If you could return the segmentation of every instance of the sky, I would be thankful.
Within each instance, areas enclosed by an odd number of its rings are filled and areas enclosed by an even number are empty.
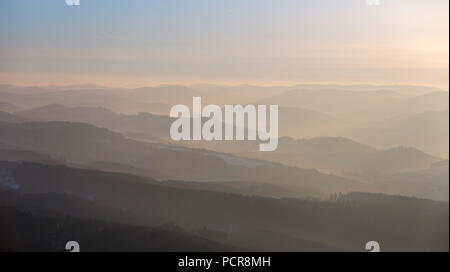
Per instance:
[[[131,87],[164,84],[191,84],[204,83],[227,84],[287,85],[306,83],[359,84],[410,84],[434,86],[449,90],[449,0],[380,0],[380,5],[368,5],[366,0],[271,0],[167,0],[155,1],[133,0],[80,0],[80,6],[67,6],[64,0],[1,0],[0,5],[0,83],[23,85],[60,85],[93,83],[109,86]]]

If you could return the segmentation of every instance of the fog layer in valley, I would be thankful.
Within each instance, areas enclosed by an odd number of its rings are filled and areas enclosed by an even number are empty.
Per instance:
[[[170,85],[132,89],[95,86],[23,87],[0,85],[0,213],[13,227],[3,228],[0,235],[2,250],[60,250],[66,239],[79,226],[78,238],[87,250],[192,251],[198,250],[353,251],[364,250],[365,241],[378,240],[386,251],[407,251],[448,250],[449,134],[449,92],[435,88],[415,86],[337,85],[307,85],[263,87],[247,85],[233,86],[207,85],[174,86]],[[279,133],[278,148],[272,152],[259,152],[257,141],[172,141],[169,135],[170,124],[175,120],[167,115],[174,104],[192,105],[192,96],[201,96],[203,105],[250,104],[279,105]],[[22,224],[36,224],[36,234],[29,239],[17,242]],[[100,239],[110,235],[117,237],[107,245]],[[54,243],[45,242],[47,237],[54,237]],[[57,221],[62,227],[53,229]],[[40,227],[48,232],[37,232]]]

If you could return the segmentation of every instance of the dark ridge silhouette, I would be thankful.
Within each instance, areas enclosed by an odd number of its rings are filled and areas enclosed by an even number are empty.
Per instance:
[[[274,250],[288,249],[282,237],[290,237],[299,244],[288,246],[293,250],[307,250],[322,245],[324,250],[331,248],[342,250],[363,251],[366,241],[375,240],[381,243],[384,251],[448,251],[448,203],[414,198],[362,193],[355,193],[347,195],[335,195],[328,202],[311,199],[281,199],[245,196],[204,190],[175,188],[153,180],[132,175],[71,168],[64,166],[49,166],[33,163],[20,163],[2,162],[0,168],[2,186],[6,186],[22,194],[36,194],[65,193],[106,208],[128,211],[136,217],[138,222],[151,222],[155,224],[173,223],[191,232],[197,232],[204,228],[225,233],[231,245],[247,248],[270,247]],[[264,236],[257,233],[273,233],[272,238],[258,242]],[[248,236],[241,233],[255,233],[246,239],[237,238]],[[217,241],[225,241],[223,236],[219,235]],[[273,241],[281,241],[275,247]],[[308,247],[312,242],[315,246]]]
[[[9,112],[18,111],[20,108],[10,103],[0,101],[0,111]]]
[[[198,236],[186,233],[169,226],[163,226],[156,228],[132,226],[96,220],[85,220],[69,216],[63,217],[39,217],[27,212],[21,212],[13,208],[0,207],[0,218],[7,223],[0,226],[0,251],[66,251],[65,246],[68,241],[77,241],[80,245],[80,251],[122,251],[146,251],[170,252],[189,251],[230,251],[234,249]]]
[[[0,122],[18,123],[26,121],[27,119],[23,117],[3,111],[0,111]]]

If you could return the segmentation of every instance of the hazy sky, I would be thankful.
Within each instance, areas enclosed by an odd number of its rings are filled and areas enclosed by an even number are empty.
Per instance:
[[[281,1],[249,0],[178,0],[145,1],[137,0],[81,0],[81,6],[67,6],[64,0],[1,0],[0,5],[0,82],[26,85],[96,83],[108,85],[137,86],[170,83],[190,84],[195,83],[262,84],[333,83],[423,84],[448,89],[449,55],[449,0],[380,0],[380,6],[368,6],[365,0],[285,0]]]

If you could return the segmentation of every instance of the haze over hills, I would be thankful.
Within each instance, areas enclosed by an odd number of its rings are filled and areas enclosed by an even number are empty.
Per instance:
[[[169,132],[170,126],[173,120],[166,116],[156,115],[144,112],[133,115],[117,114],[105,108],[97,107],[67,107],[57,104],[53,104],[16,113],[17,115],[25,117],[30,120],[51,121],[83,122],[111,129],[115,131],[132,134],[149,139],[156,138],[169,138]]]
[[[364,92],[331,89],[317,90],[292,90],[270,97],[258,102],[262,104],[276,104],[287,107],[299,107],[326,113],[336,117],[354,120],[366,121],[387,119],[402,114],[409,114],[427,111],[439,111],[448,110],[449,106],[448,101],[448,92],[440,91],[417,96],[406,96],[390,90],[380,90]]]
[[[70,215],[85,218],[90,215],[80,216],[77,211],[83,210],[83,206],[93,206],[92,214],[103,209],[108,212],[102,212],[102,220],[114,222],[123,222],[124,214],[128,224],[136,224],[152,226],[173,222],[188,232],[192,232],[223,244],[255,250],[317,250],[362,250],[368,236],[375,237],[382,243],[387,251],[407,250],[412,251],[422,248],[439,251],[448,249],[448,227],[448,203],[412,198],[359,193],[338,196],[329,201],[252,197],[194,189],[183,189],[165,185],[150,179],[129,175],[70,168],[63,166],[48,166],[31,163],[11,163],[1,162],[0,167],[2,181],[8,179],[17,186],[10,192],[1,192],[3,202],[20,210],[34,209],[35,217],[44,214]],[[22,198],[21,206],[14,206],[13,199]],[[36,197],[41,198],[40,205],[33,204]],[[117,210],[130,210],[131,214],[125,214]],[[134,229],[124,229],[124,233],[130,233]],[[188,249],[197,247],[187,245]],[[427,216],[427,220],[422,220],[423,216]],[[73,204],[64,205],[68,201]]]
[[[429,155],[413,148],[399,147],[383,150],[377,150],[370,147],[344,138],[324,137],[295,140],[288,138],[280,138],[280,149],[262,156],[259,152],[236,153],[246,157],[261,158],[293,166],[299,166],[316,169],[322,172],[351,178],[371,183],[365,190],[394,194],[405,195],[442,200],[448,200],[449,179],[448,166],[438,158]]]
[[[345,134],[350,136],[356,140],[373,145],[380,148],[388,148],[396,146],[400,144],[407,146],[412,146],[436,156],[440,156],[444,158],[448,158],[449,142],[449,110],[445,111],[436,111],[424,112],[413,114],[403,115],[393,118],[377,122],[372,122],[363,124],[350,128]]]
[[[8,112],[0,111],[0,120],[1,122],[18,123],[25,122],[27,119],[23,117],[13,114],[12,114]]]
[[[361,240],[373,239],[373,233],[385,241],[383,247],[392,250],[431,248],[444,251],[449,245],[435,238],[448,236],[448,224],[442,221],[448,218],[448,203],[401,197],[411,196],[448,202],[448,160],[444,150],[448,145],[448,102],[442,100],[448,94],[432,88],[394,86],[383,88],[376,86],[321,86],[263,87],[246,86],[202,86],[164,86],[148,88],[126,89],[89,86],[19,88],[12,86],[0,86],[0,100],[20,107],[18,111],[0,112],[0,160],[4,161],[0,175],[0,186],[11,191],[1,193],[0,202],[12,209],[3,213],[11,220],[26,220],[44,225],[43,215],[59,221],[67,214],[74,216],[76,223],[83,225],[90,217],[98,220],[85,228],[106,227],[121,235],[135,231],[153,238],[160,233],[154,227],[168,222],[176,224],[180,229],[163,234],[164,239],[180,250],[209,249],[329,251],[362,250]],[[257,103],[275,98],[281,103],[279,110],[279,144],[275,152],[258,152],[258,143],[253,141],[174,142],[167,136],[173,120],[165,113],[173,104],[182,103],[191,106],[193,95],[202,96],[203,106],[209,103]],[[161,245],[150,248],[138,242],[131,245],[121,241],[115,241],[123,249],[158,250],[165,248]],[[426,222],[419,220],[425,214],[433,219]],[[89,217],[81,215],[84,209],[90,209]],[[375,217],[386,226],[372,223]],[[182,238],[178,244],[173,241],[179,234]],[[137,230],[135,225],[152,228]],[[417,234],[424,239],[411,241]],[[350,192],[384,193],[392,196],[375,194]],[[397,214],[393,223],[392,213]],[[407,229],[412,224],[418,227]]]
[[[441,160],[413,148],[399,148],[394,142],[414,146],[421,145],[427,151],[431,145],[439,148],[448,144],[448,130],[441,126],[448,118],[448,112],[433,112],[402,116],[386,121],[366,123],[362,125],[346,125],[350,134],[356,134],[355,138],[369,136],[366,142],[381,141],[385,138],[392,143],[380,150],[342,137],[319,137],[295,140],[287,137],[280,138],[276,152],[264,153],[258,152],[257,143],[248,141],[222,142],[194,142],[176,143],[198,148],[204,148],[212,150],[281,163],[286,165],[303,168],[313,168],[323,172],[348,177],[366,182],[382,182],[392,179],[386,175],[418,171],[429,168],[431,164]],[[4,121],[18,122],[26,120],[56,120],[76,122],[85,122],[126,134],[130,137],[160,143],[174,147],[168,139],[168,131],[172,121],[168,117],[143,113],[136,115],[117,114],[101,107],[67,107],[60,105],[49,105],[9,115]],[[145,164],[138,164],[116,159],[112,161],[104,157],[97,157],[88,161],[83,160],[84,165],[104,170],[125,172],[165,179],[177,179],[215,181],[243,181],[248,180],[225,175],[203,177],[197,174],[189,176],[173,176],[168,171],[162,172]],[[298,124],[298,131],[315,131],[310,127],[321,126],[325,130],[333,124],[341,124],[345,122],[320,113],[296,108],[280,108],[280,134],[285,127],[294,130]],[[419,189],[427,184],[421,183],[415,190],[407,190],[412,195],[440,199],[444,197],[429,183],[437,193],[423,195]],[[221,160],[246,167],[260,163],[249,163],[244,159],[231,159],[227,156],[221,154]],[[406,141],[401,135],[409,134]],[[432,139],[425,139],[420,135],[424,135]],[[446,185],[439,182],[439,188]],[[270,190],[263,190],[265,195]]]
[[[239,156],[250,157],[279,162],[288,165],[299,167],[314,168],[324,172],[336,173],[340,175],[352,175],[366,178],[372,175],[379,175],[385,173],[389,173],[425,169],[441,159],[430,155],[412,147],[404,147],[400,146],[387,149],[377,149],[367,145],[342,137],[319,137],[296,139],[288,137],[279,137],[278,147],[275,151],[268,153],[263,153],[259,152],[257,143],[251,141],[231,142],[221,142],[193,143],[192,146],[197,146],[221,152],[228,152]]]
[[[311,169],[303,169],[285,166],[274,163],[236,157],[232,155],[159,143],[145,143],[126,138],[120,134],[104,129],[81,123],[53,122],[31,122],[19,124],[0,123],[0,142],[30,150],[61,157],[68,161],[86,164],[96,161],[108,161],[163,173],[174,179],[201,181],[247,181],[272,183],[288,186],[300,195],[325,196],[334,192],[342,192],[358,188],[359,182],[320,173]]]
[[[307,138],[327,135],[332,136],[341,135],[348,129],[360,123],[343,119],[339,119],[329,115],[317,111],[300,108],[290,107],[279,107],[279,136],[289,136],[297,138]]]
[[[201,96],[203,104],[214,103],[220,105],[227,103],[245,104],[250,103],[279,104],[279,135],[297,138],[306,138],[322,136],[341,136],[356,140],[382,149],[403,145],[414,147],[435,156],[448,157],[448,96],[448,92],[435,88],[416,86],[337,85],[303,85],[272,87],[261,87],[249,85],[231,86],[209,85],[194,85],[187,87],[175,85],[164,85],[156,87],[128,89],[120,88],[85,88],[73,89],[61,87],[17,87],[3,84],[0,88],[0,101],[29,109],[43,107],[53,103],[71,107],[67,109],[60,108],[58,114],[50,108],[47,113],[41,112],[43,120],[61,120],[59,113],[65,120],[85,122],[123,132],[127,131],[141,138],[152,138],[167,135],[166,121],[158,117],[144,114],[139,112],[155,113],[168,116],[171,106],[181,103],[192,106],[192,96]],[[105,118],[98,108],[109,110],[117,114],[124,113],[111,124],[98,121]],[[79,111],[87,111],[84,115],[72,112],[80,107]],[[419,131],[428,132],[425,138]],[[132,125],[133,119],[142,119]],[[32,115],[32,110],[27,117],[38,117]],[[409,135],[405,143],[404,135]],[[22,110],[21,113],[27,114],[27,110]],[[140,118],[133,118],[139,113]]]
[[[367,177],[371,175],[379,175],[389,173],[402,172],[416,170],[422,170],[428,168],[434,163],[441,160],[413,148],[399,147],[383,150],[376,150],[369,146],[341,137],[317,137],[315,138],[294,140],[290,138],[280,138],[280,148],[270,154],[262,155],[258,152],[248,153],[244,155],[255,157],[264,157],[268,160],[276,161],[295,166],[303,165],[303,167],[314,168],[325,171],[338,173],[342,175],[351,175]]]
[[[449,251],[449,1],[367,0],[313,1],[98,1],[51,1],[1,0],[0,5],[0,246],[0,251],[65,251],[66,241],[78,241],[82,251],[173,251],[177,252],[280,251],[369,251],[370,241],[378,243],[381,251]],[[221,270],[218,260],[175,253],[196,264],[182,267],[181,262],[168,263],[168,269],[205,270],[200,262],[217,264],[206,270]],[[251,259],[252,269],[261,264],[262,258]],[[279,263],[278,256],[269,269]]]
[[[20,108],[12,104],[5,102],[1,102],[0,100],[0,111],[9,112],[18,111],[19,109]]]
[[[105,107],[119,112],[134,113],[141,111],[148,112],[150,103],[175,104],[192,104],[192,96],[202,96],[204,102],[222,105],[227,103],[232,104],[260,104],[277,104],[281,107],[295,107],[307,109],[329,114],[336,117],[358,120],[379,120],[389,118],[396,115],[432,111],[448,110],[448,92],[435,88],[416,86],[387,86],[365,85],[299,85],[287,87],[263,87],[247,85],[234,86],[204,85],[195,85],[188,87],[177,85],[164,85],[152,87],[130,89],[122,88],[101,88],[97,89],[85,88],[74,89],[50,87],[17,87],[10,85],[0,85],[0,101],[11,103],[20,107],[29,108],[43,106],[49,104],[61,104],[69,106],[96,106]]]
[[[242,156],[253,157],[265,160],[254,160],[206,150],[187,148],[170,144],[139,142],[107,130],[80,123],[54,122],[30,122],[26,123],[0,123],[1,134],[0,142],[19,148],[50,155],[65,162],[109,171],[130,173],[162,179],[170,179],[212,182],[255,182],[254,186],[248,187],[235,183],[227,183],[227,192],[235,192],[241,188],[242,193],[273,196],[310,196],[325,197],[332,193],[355,190],[380,191],[377,182],[384,181],[381,177],[392,174],[423,170],[428,168],[439,159],[410,148],[401,148],[384,151],[375,151],[370,147],[342,138],[320,138],[309,140],[300,140],[298,145],[293,139],[282,138],[280,150],[264,156],[260,152],[250,153],[238,153]],[[423,196],[419,188],[429,186],[435,188],[433,184],[420,183],[416,189],[407,191],[412,195]],[[350,177],[350,180],[304,168],[314,168],[325,172]],[[438,194],[426,194],[428,198],[443,199],[441,191],[437,190]],[[383,192],[389,193],[389,184],[383,186]],[[220,186],[216,185],[209,187],[224,191]],[[445,184],[439,183],[440,188],[445,188]],[[266,160],[285,164],[271,163]]]
[[[432,167],[442,160],[411,147],[397,147],[383,150],[379,150],[346,138],[338,137],[320,137],[296,140],[291,138],[284,137],[279,139],[279,148],[273,152],[265,153],[258,152],[255,143],[247,141],[238,144],[226,143],[222,145],[212,143],[208,148],[219,150],[227,150],[238,156],[268,160],[291,166],[316,169],[321,172],[355,179],[368,184],[364,189],[369,191],[398,194],[402,195],[402,191],[407,195],[443,200],[448,200],[448,165],[444,164],[438,168]],[[431,169],[440,169],[438,176]],[[392,186],[393,191],[389,191]]]
[[[113,112],[105,108],[97,107],[68,107],[57,104],[53,104],[14,113],[22,117],[28,118],[29,120],[56,121],[84,122],[122,132],[145,136],[149,139],[152,138],[169,138],[169,132],[171,123],[175,120],[167,117],[168,110],[165,116],[142,112],[133,115],[119,114]],[[328,115],[313,111],[297,108],[285,108],[283,107],[279,109],[279,135],[293,135],[305,137],[311,137],[327,133],[332,135],[341,133],[348,127],[355,124],[334,118]]]
[[[426,86],[408,85],[382,85],[360,84],[354,84],[348,85],[340,84],[299,84],[290,87],[290,89],[294,89],[301,90],[299,89],[312,90],[317,90],[332,89],[354,91],[363,92],[367,92],[381,90],[388,90],[404,95],[411,96],[422,95],[428,93],[444,91],[449,91],[438,88]]]
[[[118,112],[135,113],[142,111],[148,111],[149,108],[156,103],[168,104],[172,105],[177,104],[185,104],[192,103],[192,96],[202,95],[195,90],[182,86],[170,85],[166,86],[164,86],[130,89],[110,88],[92,89],[62,89],[35,87],[31,88],[20,88],[12,86],[5,88],[0,87],[0,101],[3,101],[19,105],[26,108],[40,107],[49,104],[60,104],[72,106],[105,107]]]
[[[354,122],[337,119],[327,115],[312,111],[295,108],[281,108],[279,110],[279,135],[297,138],[307,138],[321,136],[342,136],[360,141],[382,149],[390,148],[402,145],[414,147],[431,154],[445,158],[448,158],[448,111],[436,112],[425,112],[409,115],[403,115],[393,118],[375,122]],[[61,105],[46,105],[46,106],[19,112],[15,114],[33,120],[41,120],[50,121],[54,120],[67,121],[85,122],[117,131],[129,133],[137,138],[147,139],[158,138],[169,138],[168,132],[174,119],[164,116],[147,113],[141,113],[134,115],[116,114],[104,108],[94,107],[65,107]],[[186,142],[188,145],[192,144],[207,147],[217,143],[192,143]],[[218,143],[219,146],[225,143]]]

